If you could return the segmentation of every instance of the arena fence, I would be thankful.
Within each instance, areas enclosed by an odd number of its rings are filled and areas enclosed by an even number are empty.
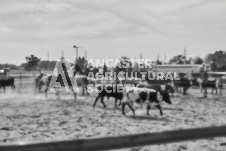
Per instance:
[[[110,137],[90,139],[72,140],[70,141],[56,142],[37,144],[22,145],[4,146],[0,146],[0,151],[91,151],[106,150],[126,148],[142,146],[146,145],[163,144],[176,142],[187,141],[191,140],[204,139],[216,137],[226,137],[226,126],[221,126],[219,127],[198,128],[196,129],[188,129],[162,132],[158,133],[150,133],[130,135],[124,136]]]
[[[14,83],[16,88],[16,92],[23,93],[30,92],[28,93],[33,92],[35,91],[35,80],[40,74],[40,72],[38,71],[27,71],[29,72],[21,71],[11,71],[7,73],[7,76],[14,77],[15,81]],[[53,72],[51,71],[46,72],[48,71],[44,72],[48,74],[50,73]],[[9,91],[11,90],[6,90]]]

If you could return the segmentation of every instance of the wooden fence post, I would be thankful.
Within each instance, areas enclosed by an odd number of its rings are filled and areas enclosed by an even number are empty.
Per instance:
[[[35,78],[36,80],[36,75],[34,71],[33,73],[33,81],[34,91],[35,94],[36,90],[36,83]]]
[[[19,76],[20,81],[19,86],[20,84],[19,89],[19,93],[21,93],[22,83],[22,71],[21,73],[20,71]]]

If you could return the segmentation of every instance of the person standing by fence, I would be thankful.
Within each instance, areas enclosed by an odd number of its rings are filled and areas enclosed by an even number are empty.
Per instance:
[[[207,84],[208,77],[207,68],[204,63],[203,66],[200,70],[200,74],[202,79],[203,80],[201,84],[202,86]],[[204,97],[207,97],[207,87],[205,87],[204,90]]]
[[[212,61],[211,66],[211,70],[212,72],[216,72],[217,70],[217,65],[215,57]]]
[[[219,90],[220,95],[222,96],[223,86],[223,78],[221,77],[217,79],[216,85]]]
[[[202,67],[200,70],[200,75],[203,80],[203,81],[207,81],[208,79],[207,67],[206,67],[204,63]]]

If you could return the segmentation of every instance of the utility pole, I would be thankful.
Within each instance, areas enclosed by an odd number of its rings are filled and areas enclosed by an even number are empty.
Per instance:
[[[159,52],[157,55],[157,61],[159,61]]]
[[[140,59],[143,59],[142,53],[140,53]]]
[[[186,59],[187,51],[185,46],[184,49],[184,59]]]
[[[166,64],[166,54],[164,54],[164,64]]]
[[[186,47],[184,47],[184,65],[186,62],[186,58],[187,52]]]
[[[60,58],[63,62],[64,60],[64,51],[62,49],[62,57]]]
[[[49,67],[49,51],[47,51],[47,70]]]

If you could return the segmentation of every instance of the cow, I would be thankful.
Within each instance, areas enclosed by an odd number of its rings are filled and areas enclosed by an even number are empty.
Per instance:
[[[66,76],[66,80],[68,84],[69,85],[65,85],[65,84],[63,80],[61,75],[56,76],[54,75],[45,75],[47,76],[43,76],[41,80],[39,82],[39,87],[43,86],[43,85],[45,86],[45,90],[44,91],[47,98],[47,92],[49,88],[54,88],[56,92],[57,97],[59,94],[59,87],[63,87],[71,89],[71,90],[73,93],[75,99],[76,101],[76,93],[74,91],[73,86],[70,79],[67,77]],[[50,84],[51,80],[58,82],[61,85],[55,85],[52,87],[50,87]]]
[[[89,95],[88,91],[88,87],[89,81],[87,78],[87,76],[81,75],[75,75],[77,76],[71,78],[69,79],[71,80],[67,79],[67,82],[69,82],[69,87],[75,85],[73,86],[81,87],[82,89],[82,95],[84,95],[86,90],[87,95]],[[52,78],[53,76],[53,78],[57,78],[57,80],[56,81],[61,83],[61,87],[62,85],[64,88],[64,84],[62,82],[61,77],[57,77],[53,75],[43,75],[41,79],[36,81],[37,82],[36,87],[38,87],[40,93],[41,89],[41,87],[44,86],[46,87],[45,92],[47,92],[47,89],[49,85]],[[75,82],[76,80],[76,84]]]
[[[188,78],[184,77],[183,77],[181,78],[179,79],[181,80],[176,80],[172,81],[174,82],[174,89],[178,90],[179,87],[179,89],[182,88],[183,90],[183,94],[186,95],[187,88],[188,90],[191,86],[191,82]]]
[[[57,91],[58,86],[59,87],[68,87],[73,93],[75,100],[77,95],[73,88],[73,84],[71,79],[67,70],[66,64],[64,63],[62,63],[62,67],[63,71],[61,71],[62,73],[57,75],[58,76],[54,75],[51,75],[43,76],[39,83],[39,86],[44,85],[46,86],[45,90],[45,94],[47,98],[47,94],[48,88],[54,88],[56,91],[57,96],[59,93],[59,91]],[[56,85],[50,86],[51,80],[53,80],[53,81],[58,83],[61,85]],[[63,78],[62,76],[63,73],[66,76]],[[65,78],[66,81],[64,81],[64,79]],[[67,86],[66,84],[65,82],[67,82]]]
[[[174,93],[174,89],[171,85],[167,84],[169,85],[165,85],[161,86],[161,90],[163,90],[167,91],[167,92],[172,94],[172,97]]]
[[[93,107],[95,107],[95,106],[99,99],[100,99],[100,100],[104,107],[106,107],[106,106],[103,100],[104,100],[105,97],[109,98],[108,99],[112,97],[113,98],[115,99],[115,107],[120,106],[121,104],[121,102],[123,98],[123,93],[122,91],[118,92],[117,93],[117,89],[118,85],[120,87],[120,86],[121,85],[116,83],[126,84],[130,84],[137,85],[138,83],[138,81],[132,80],[123,80],[119,82],[118,81],[102,80],[101,81],[97,80],[98,81],[100,82],[97,84],[101,84],[102,85],[97,87],[98,92],[98,96],[96,98],[94,102]],[[117,104],[118,99],[120,101],[118,105]],[[124,88],[125,87],[121,87],[123,90]],[[111,85],[108,85],[109,84]]]
[[[212,90],[212,94],[214,91],[214,89],[217,95],[217,86],[216,82],[217,84],[216,78],[215,80],[211,80],[203,81],[201,83],[201,92],[204,90],[202,89],[206,90],[204,89],[211,88]]]
[[[41,76],[40,74],[41,78],[39,81],[38,78],[35,78],[38,80],[34,81],[37,82],[35,85],[36,88],[38,88],[38,91],[41,92],[42,86],[48,87],[49,84],[51,79],[51,75],[45,75]],[[46,87],[45,90],[46,92]]]
[[[120,102],[118,106],[121,105],[121,102],[123,98],[123,94],[122,90],[119,92],[116,91],[118,90],[117,87],[118,85],[109,86],[107,85],[101,85],[103,86],[99,86],[97,87],[98,91],[98,95],[95,100],[93,106],[94,108],[96,104],[99,99],[100,99],[101,102],[106,109],[106,106],[103,100],[104,100],[104,97],[107,97],[109,99],[111,97],[113,97],[115,100],[115,107],[117,107],[117,101],[119,100]],[[124,88],[122,87],[121,87],[122,89]]]
[[[11,87],[14,92],[15,90],[15,86],[14,81],[15,81],[13,77],[6,77],[8,78],[0,79],[0,88],[3,88],[5,93],[5,88],[7,87]]]
[[[157,80],[158,79],[151,80],[146,77],[146,81],[150,84],[156,84],[163,85],[167,85],[171,83],[171,80],[159,80],[161,79]]]
[[[200,83],[197,78],[193,78],[192,80],[191,78],[191,85],[193,86],[200,87]]]
[[[76,84],[78,84],[74,86],[81,87],[82,89],[82,95],[86,94],[85,93],[86,90],[87,95],[89,95],[88,91],[88,87],[89,81],[87,76],[83,75],[74,75],[76,76],[71,79],[76,81],[75,85]]]
[[[40,94],[42,85],[44,85],[44,83],[42,82],[40,82],[45,75],[46,77],[46,74],[42,73],[35,79],[35,92],[38,88],[38,91]]]
[[[154,79],[149,79],[147,75],[145,78],[145,81],[149,84],[145,84],[150,86],[147,87],[152,88],[158,91],[163,90],[165,90],[172,94],[173,97],[174,89],[171,84],[172,82],[172,80],[168,79],[163,80],[159,79],[160,80]]]
[[[162,109],[160,103],[162,101],[164,101],[169,104],[172,104],[169,94],[167,91],[162,91],[162,90],[158,92],[157,91],[153,89],[149,89],[144,87],[143,88],[135,87],[131,87],[125,91],[122,103],[122,114],[125,115],[125,110],[126,104],[132,110],[134,117],[135,115],[134,103],[136,103],[140,105],[142,107],[146,102],[147,106],[147,115],[149,115],[149,111],[152,105],[154,104],[155,107],[159,109],[161,117],[163,114]]]
[[[159,80],[158,79],[159,83],[159,85],[157,81],[158,80],[154,80],[155,82],[154,83],[156,84],[150,84],[150,81],[149,83],[145,82],[139,83],[139,87],[145,87],[151,89],[153,89],[159,92],[159,91],[164,90],[168,92],[169,94],[170,92],[173,97],[174,89],[171,85],[167,83],[167,84],[162,82]]]

